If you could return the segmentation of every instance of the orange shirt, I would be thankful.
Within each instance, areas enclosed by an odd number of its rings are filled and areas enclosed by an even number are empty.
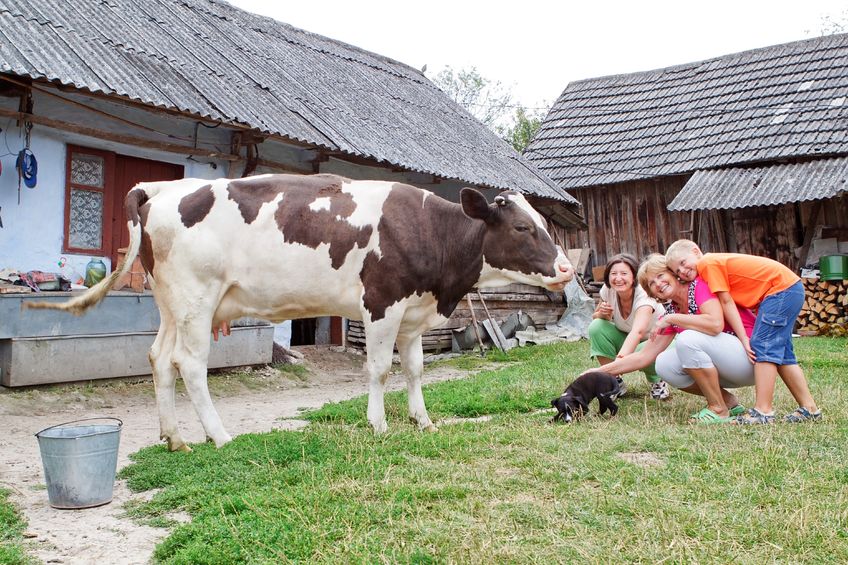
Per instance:
[[[801,279],[786,266],[769,258],[744,254],[724,253],[707,253],[697,263],[698,274],[706,281],[713,292],[728,292],[738,306],[756,309],[765,297],[785,290]]]

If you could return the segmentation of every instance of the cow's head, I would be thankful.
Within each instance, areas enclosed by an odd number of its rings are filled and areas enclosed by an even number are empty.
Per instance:
[[[512,191],[502,192],[495,199],[495,203],[490,205],[481,193],[473,189],[466,188],[461,191],[461,201],[463,210],[467,216],[485,222],[482,249],[485,266],[480,282],[482,286],[499,286],[517,282],[541,286],[554,291],[562,290],[567,282],[573,278],[573,268],[561,249],[554,244],[546,228],[546,223],[540,214],[534,210],[522,195]]]

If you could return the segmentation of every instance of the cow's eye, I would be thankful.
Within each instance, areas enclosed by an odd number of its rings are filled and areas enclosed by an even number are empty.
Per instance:
[[[519,232],[526,232],[530,231],[530,227],[526,225],[522,225],[520,224],[515,226],[514,225],[514,229]]]

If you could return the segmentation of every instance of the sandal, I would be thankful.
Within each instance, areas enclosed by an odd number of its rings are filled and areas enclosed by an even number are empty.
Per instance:
[[[734,418],[743,415],[748,411],[741,403],[729,408],[729,415]]]
[[[695,414],[689,419],[691,424],[706,425],[726,423],[730,422],[733,418],[729,417],[722,417],[717,414],[708,408],[704,408],[696,414]]]
[[[755,408],[751,408],[744,414],[737,416],[733,422],[738,425],[761,424],[772,424],[775,420],[774,414],[763,414]]]
[[[729,415],[732,419],[745,413],[747,410],[743,405],[737,404],[729,409]],[[693,413],[690,417],[690,419],[697,419],[699,414],[700,413]]]
[[[820,410],[814,413],[803,407],[799,407],[794,411],[784,416],[784,422],[791,423],[799,423],[809,421],[822,420],[822,415]]]

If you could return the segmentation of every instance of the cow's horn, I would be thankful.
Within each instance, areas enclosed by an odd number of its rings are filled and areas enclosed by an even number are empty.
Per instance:
[[[495,203],[499,206],[504,206],[506,205],[508,201],[504,196],[500,195],[499,195],[494,198]]]

